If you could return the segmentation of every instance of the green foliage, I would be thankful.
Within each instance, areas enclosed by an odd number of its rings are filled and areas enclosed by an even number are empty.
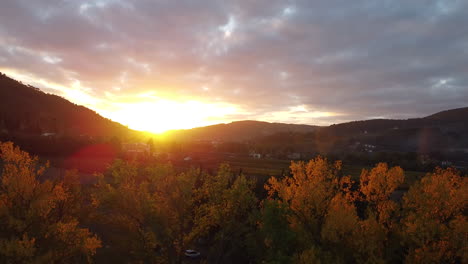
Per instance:
[[[248,240],[252,239],[250,236],[255,230],[258,201],[253,191],[255,183],[242,175],[234,177],[228,165],[221,165],[216,175],[204,175],[203,184],[197,191],[195,201],[198,205],[195,211],[194,226],[190,236],[191,240],[200,239],[207,240],[210,246],[207,255],[209,261],[215,263],[236,263],[248,261]]]
[[[276,200],[268,199],[263,202],[263,207],[261,211],[260,225],[259,227],[260,243],[263,243],[264,248],[257,254],[259,254],[258,258],[272,264],[292,263],[294,254],[297,246],[297,235],[291,228],[288,222],[288,218],[291,217],[291,213],[288,207]]]

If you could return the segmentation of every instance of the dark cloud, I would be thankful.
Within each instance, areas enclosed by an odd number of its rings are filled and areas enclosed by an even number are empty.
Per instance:
[[[468,1],[370,1],[327,0],[319,1],[298,0],[282,1],[197,1],[104,0],[98,1],[59,0],[49,1],[3,0],[0,4],[0,68],[20,72],[66,87],[79,83],[78,89],[109,104],[114,97],[122,98],[152,91],[161,96],[175,96],[182,100],[194,99],[238,105],[244,111],[230,118],[266,119],[287,122],[327,123],[376,117],[405,118],[420,116],[446,109],[465,106],[468,99]],[[341,115],[320,117],[311,112],[331,112]],[[307,112],[290,110],[303,105]]]

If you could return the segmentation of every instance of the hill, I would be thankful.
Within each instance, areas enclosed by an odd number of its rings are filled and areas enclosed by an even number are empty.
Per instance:
[[[175,130],[167,132],[168,135],[175,138],[187,140],[208,140],[231,141],[242,141],[251,140],[275,134],[277,133],[292,132],[306,133],[314,131],[318,128],[317,126],[293,124],[273,123],[258,121],[246,120],[244,121],[238,121],[226,124],[219,124],[215,125],[184,130]]]
[[[340,152],[371,151],[364,145],[372,145],[372,151],[387,151],[424,153],[435,152],[457,152],[468,153],[468,107],[439,112],[425,117],[402,120],[390,119],[379,119],[348,122],[324,127],[308,125],[273,123],[247,120],[190,129],[169,131],[166,135],[178,141],[209,141],[242,142],[248,141],[261,144],[265,148],[273,146],[283,152],[321,153]],[[12,140],[18,143],[23,142],[22,147],[34,153],[33,149],[52,149],[56,145],[60,148],[61,143],[51,143],[42,139],[41,135],[48,134],[79,140],[83,138],[116,138],[115,144],[130,135],[141,135],[118,123],[105,118],[85,107],[74,104],[59,96],[45,93],[34,87],[20,83],[0,73],[0,140]],[[34,136],[38,144],[30,148],[26,147]]]
[[[70,136],[80,136],[103,137],[112,135],[115,136],[126,136],[130,131],[128,128],[118,123],[105,118],[93,111],[83,106],[76,105],[65,99],[59,96],[45,93],[34,87],[22,83],[10,78],[5,75],[0,73],[0,132],[11,134],[41,135],[45,133],[52,134]]]
[[[433,114],[426,117],[401,120],[382,119],[357,121],[333,125],[319,129],[314,136],[321,141],[340,141],[342,147],[359,144],[370,144],[374,146],[376,151],[395,151],[424,153],[450,151],[450,152],[457,151],[466,152],[468,149],[468,107],[450,110]]]
[[[322,131],[336,135],[352,135],[365,133],[366,134],[384,133],[390,130],[408,130],[426,128],[437,128],[445,131],[456,130],[459,132],[465,132],[468,128],[468,107],[448,110],[433,114],[426,117],[402,120],[392,119],[377,119],[371,120],[355,121],[333,125],[323,128]]]
[[[429,120],[439,120],[443,122],[468,122],[468,107],[463,107],[465,108],[460,108],[443,111],[431,115],[424,118],[424,119]]]
[[[350,142],[364,142],[370,144],[376,144],[388,149],[400,151],[416,151],[424,141],[425,148],[434,150],[438,148],[458,148],[468,146],[468,141],[463,139],[468,137],[468,107],[440,112],[426,117],[402,120],[394,119],[379,119],[355,121],[321,127],[317,126],[279,123],[272,123],[257,121],[239,121],[226,124],[221,124],[184,130],[169,131],[167,134],[180,140],[205,140],[238,141],[258,140],[278,144],[283,144],[293,141],[298,144],[302,141],[314,142],[332,148],[333,143],[346,144]]]

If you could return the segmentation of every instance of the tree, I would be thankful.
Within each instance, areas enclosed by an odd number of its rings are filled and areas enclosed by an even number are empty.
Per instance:
[[[159,213],[164,219],[165,228],[164,239],[165,244],[169,245],[168,250],[171,261],[179,263],[182,262],[183,252],[187,247],[188,242],[186,238],[189,234],[193,225],[194,198],[193,200],[196,180],[201,171],[193,169],[179,173],[165,173],[159,176],[158,173],[150,173],[155,176],[152,180],[156,189],[154,194],[156,202],[158,205]]]
[[[399,167],[388,168],[387,163],[379,163],[374,168],[369,171],[364,169],[361,174],[360,179],[360,191],[363,196],[362,200],[366,202],[368,206],[368,212],[367,210],[368,217],[375,217],[380,224],[387,228],[391,228],[394,222],[392,216],[398,208],[398,204],[390,199],[391,194],[404,182],[404,171]]]
[[[153,138],[150,138],[147,142],[148,148],[149,146],[150,153],[154,153],[155,149],[155,146]]]
[[[334,239],[331,239],[332,234],[322,230],[332,227],[331,220],[329,216],[329,209],[334,207],[336,198],[338,196],[346,200],[352,200],[354,195],[351,191],[352,182],[350,177],[341,177],[341,162],[330,163],[326,158],[318,157],[306,163],[304,162],[292,162],[290,168],[292,173],[292,177],[286,177],[280,180],[272,177],[264,187],[268,190],[270,199],[275,199],[278,203],[287,208],[289,213],[287,218],[290,227],[295,233],[297,237],[297,243],[296,254],[294,262],[304,263],[308,261],[321,262],[325,263],[330,262],[340,262],[340,256],[334,255],[324,243],[332,243]],[[336,202],[341,202],[341,199]],[[344,219],[337,219],[341,221]]]
[[[3,163],[0,187],[0,243],[0,263],[10,263],[14,262],[29,263],[79,263],[86,261],[90,262],[97,249],[101,246],[100,240],[87,229],[80,227],[77,214],[79,196],[79,191],[76,187],[73,174],[69,174],[62,180],[40,182],[38,178],[43,174],[49,165],[40,166],[37,157],[32,157],[9,142],[0,144],[0,157]]]
[[[98,229],[105,245],[104,249],[98,255],[99,259],[103,253],[105,258],[115,262],[126,262],[130,263],[137,261],[155,262],[157,257],[156,249],[160,243],[157,239],[154,229],[159,229],[158,221],[151,221],[156,219],[155,208],[156,204],[148,189],[147,185],[139,184],[137,180],[137,168],[129,164],[122,161],[116,161],[109,169],[105,175],[100,175],[99,180],[93,193],[93,203],[96,208],[96,217],[94,221],[98,224]]]
[[[354,263],[382,263],[386,261],[385,249],[388,244],[390,230],[394,230],[397,222],[396,213],[399,204],[390,200],[390,196],[403,181],[403,171],[398,167],[390,168],[385,164],[379,164],[370,171],[363,170],[359,186],[350,177],[341,175],[341,162],[332,163],[321,157],[317,157],[307,163],[294,161],[291,165],[292,176],[281,179],[271,178],[265,187],[269,192],[269,198],[274,199],[284,207],[289,225],[297,237],[297,243],[296,256],[293,262]],[[365,214],[358,214],[358,205],[364,208]]]
[[[413,185],[403,199],[403,210],[402,229],[404,245],[407,247],[408,253],[405,260],[409,263],[468,263],[468,247],[466,242],[468,237],[468,227],[466,215],[466,209],[468,197],[468,178],[460,176],[460,173],[451,168],[445,169],[437,168],[434,173],[428,174],[417,183]]]
[[[102,253],[102,257],[107,260],[112,257],[113,261],[122,262],[180,263],[182,254],[185,247],[185,238],[190,229],[192,222],[192,195],[196,178],[198,171],[190,170],[184,173],[176,173],[170,165],[157,165],[150,167],[138,167],[134,164],[118,160],[109,169],[105,174],[101,175],[93,196],[97,214],[97,221],[103,231],[103,241],[110,246]]]
[[[360,253],[359,257],[362,263],[364,259],[373,263],[388,261],[401,261],[401,253],[400,239],[397,235],[399,221],[400,203],[391,199],[391,195],[401,186],[404,181],[404,171],[399,167],[391,167],[390,169],[386,163],[380,163],[370,170],[363,169],[360,178],[360,195],[358,199],[363,213],[360,234],[355,241],[357,243],[355,251]]]
[[[199,204],[195,209],[194,227],[188,239],[192,241],[201,239],[207,241],[209,246],[208,260],[213,263],[241,263],[248,260],[249,244],[256,227],[257,203],[258,202],[253,190],[255,182],[242,175],[235,177],[228,165],[221,165],[216,175],[204,175],[203,184],[197,191],[195,198],[195,204]]]
[[[290,168],[292,173],[292,177],[287,177],[280,180],[272,176],[265,187],[269,193],[270,198],[276,199],[290,209],[292,215],[288,219],[292,228],[302,237],[303,243],[310,244],[320,244],[320,233],[328,207],[332,199],[340,188],[340,181],[338,174],[341,169],[341,162],[329,163],[326,158],[318,157],[306,163],[302,162],[292,162]]]
[[[284,204],[280,203],[276,200],[270,199],[263,200],[263,207],[261,211],[261,214],[259,230],[259,244],[263,245],[257,254],[258,262],[271,263],[292,263],[294,254],[297,246],[297,234],[290,228],[288,220],[290,216],[289,208]]]

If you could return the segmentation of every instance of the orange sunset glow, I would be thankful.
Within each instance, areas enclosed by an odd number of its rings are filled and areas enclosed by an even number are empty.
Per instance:
[[[315,119],[318,125],[328,124],[323,119],[346,116],[342,113],[309,110],[307,105],[288,106],[283,110],[276,110],[263,113],[255,113],[255,110],[242,108],[243,106],[232,103],[222,102],[205,95],[210,89],[202,86],[201,90],[204,96],[197,96],[191,99],[184,95],[179,98],[169,91],[161,96],[154,90],[149,89],[145,92],[124,96],[116,89],[106,91],[103,98],[94,96],[91,89],[82,86],[80,80],[74,80],[69,87],[40,78],[36,79],[34,75],[29,74],[7,68],[0,68],[1,71],[19,80],[39,86],[52,93],[58,94],[75,103],[89,107],[105,117],[125,125],[132,129],[148,132],[157,133],[178,129],[188,129],[222,123],[226,123],[250,117],[254,117],[259,120],[274,122],[281,122],[285,120],[290,120],[294,115],[293,123],[306,123],[311,119]],[[145,87],[151,87],[153,84],[145,84]]]
[[[453,63],[464,64],[459,54],[464,54],[461,35],[447,36],[452,22],[443,17],[463,17],[452,14],[460,10],[457,3],[440,3],[428,6],[424,14],[399,21],[399,13],[421,12],[414,6],[396,6],[384,27],[380,24],[386,12],[377,5],[365,5],[366,13],[375,14],[375,23],[369,22],[361,15],[343,5],[331,8],[327,3],[315,5],[299,1],[244,3],[159,3],[112,0],[94,1],[62,1],[60,6],[19,3],[8,0],[0,13],[2,20],[0,35],[0,70],[13,78],[92,109],[103,116],[134,129],[158,133],[173,129],[183,129],[242,120],[253,120],[296,124],[325,125],[361,119],[384,118],[411,118],[446,109],[447,105],[440,102],[450,102],[451,106],[463,107],[466,94],[462,70],[444,71]],[[446,39],[453,39],[453,47],[443,47],[446,57],[438,57],[440,45]],[[346,28],[351,24],[340,19],[341,10],[352,22],[353,28]],[[430,28],[426,20],[433,17],[437,26]],[[424,71],[417,65],[429,65]],[[431,52],[419,48],[426,45]]]

